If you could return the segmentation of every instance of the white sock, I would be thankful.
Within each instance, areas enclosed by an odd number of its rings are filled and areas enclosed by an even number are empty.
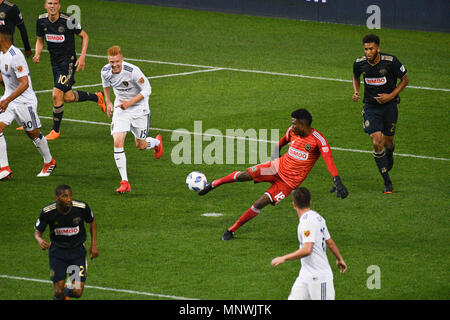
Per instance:
[[[116,164],[117,167],[121,176],[121,179],[124,180],[128,181],[127,173],[126,160],[126,156],[124,150],[124,148],[114,148],[114,157]]]
[[[52,158],[48,144],[47,140],[41,133],[37,138],[33,139],[33,142],[40,153],[43,157],[44,161],[44,163],[48,163],[51,162]]]
[[[159,146],[160,142],[159,140],[151,137],[147,137],[146,140],[148,147],[147,145],[147,149],[151,149],[155,147],[155,146]]]
[[[6,140],[3,133],[0,133],[0,167],[4,167],[9,166],[8,158],[7,153],[7,147]]]

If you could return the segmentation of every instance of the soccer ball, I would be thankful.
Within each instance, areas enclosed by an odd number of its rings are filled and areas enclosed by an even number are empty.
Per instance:
[[[207,183],[207,179],[205,175],[202,173],[198,171],[194,171],[189,174],[186,179],[186,184],[189,189],[196,192],[200,191],[204,189]]]

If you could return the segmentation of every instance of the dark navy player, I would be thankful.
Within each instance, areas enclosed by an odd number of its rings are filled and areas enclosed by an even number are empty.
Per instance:
[[[62,300],[66,297],[73,297],[78,298],[82,295],[86,278],[87,265],[86,260],[86,250],[84,246],[86,239],[86,230],[84,224],[86,221],[90,226],[91,239],[90,254],[91,259],[98,257],[97,242],[97,227],[94,215],[88,205],[84,202],[73,200],[71,187],[65,185],[61,185],[56,188],[55,195],[57,201],[43,208],[36,223],[34,236],[40,247],[43,250],[49,249],[50,278],[54,285],[54,300]],[[73,289],[65,288],[66,277],[68,273],[71,274],[69,279],[73,280]],[[50,229],[50,242],[44,240],[42,235],[48,225]]]
[[[0,25],[4,25],[8,29],[11,34],[14,34],[15,29],[16,25],[20,32],[25,51],[25,55],[28,59],[32,54],[31,47],[29,42],[28,35],[24,21],[21,13],[18,7],[14,4],[8,1],[0,0]]]
[[[68,15],[60,12],[61,5],[59,0],[45,0],[45,6],[47,13],[40,15],[37,21],[37,37],[35,55],[33,58],[33,63],[39,63],[42,50],[44,46],[44,37],[47,44],[50,55],[54,80],[54,86],[52,96],[54,105],[53,112],[53,130],[46,136],[47,140],[53,140],[59,138],[60,134],[60,124],[63,117],[64,107],[64,103],[88,101],[96,102],[104,113],[106,110],[106,105],[104,101],[102,92],[92,93],[81,91],[73,91],[72,88],[75,82],[75,69],[77,72],[84,70],[89,38],[87,34],[81,27],[78,21],[72,18]],[[82,45],[81,54],[77,60],[75,46],[75,35],[79,36],[82,40]]]
[[[393,193],[393,188],[389,173],[393,166],[394,138],[398,116],[398,103],[400,103],[399,93],[407,86],[408,82],[407,70],[401,62],[394,56],[380,52],[380,38],[372,33],[363,37],[364,53],[365,55],[355,60],[353,67],[353,90],[354,88],[353,101],[360,101],[360,76],[363,75],[364,83],[364,107],[362,113],[364,121],[364,131],[369,134],[373,145],[375,162],[384,181],[384,193]],[[401,80],[397,85],[397,79]]]

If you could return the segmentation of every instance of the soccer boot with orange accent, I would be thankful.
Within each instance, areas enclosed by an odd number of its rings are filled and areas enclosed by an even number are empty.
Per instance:
[[[0,168],[0,180],[4,181],[8,180],[12,178],[12,172],[9,166],[5,166]]]
[[[24,127],[22,126],[20,126],[16,128],[16,130],[21,131],[25,130],[24,129]]]
[[[100,108],[102,112],[106,112],[107,107],[105,103],[103,93],[101,92],[96,92],[95,94],[97,95],[98,99],[97,104]]]
[[[392,194],[394,191],[393,185],[391,184],[387,185],[386,184],[383,190],[383,193],[386,194]]]
[[[117,193],[121,194],[126,193],[131,191],[131,187],[128,181],[124,180],[120,182],[120,187],[116,190],[116,194]]]
[[[59,138],[60,136],[60,132],[56,132],[56,131],[52,129],[50,133],[44,137],[48,140],[55,140]]]
[[[44,163],[43,169],[41,171],[37,176],[40,177],[46,177],[50,176],[50,175],[56,167],[56,163],[55,159],[51,158],[53,159],[48,163]]]
[[[160,143],[159,145],[154,147],[154,156],[156,159],[160,159],[163,153],[163,146],[162,137],[159,133],[156,137],[156,139],[160,141]]]

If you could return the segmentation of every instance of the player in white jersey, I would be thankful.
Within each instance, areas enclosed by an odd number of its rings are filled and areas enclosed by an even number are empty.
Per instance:
[[[32,87],[28,66],[24,56],[20,50],[12,45],[12,36],[6,28],[0,26],[0,71],[1,69],[0,81],[6,90],[0,100],[0,180],[5,180],[12,177],[12,172],[10,168],[7,153],[7,146],[3,131],[8,126],[15,120],[18,124],[23,126],[27,134],[33,141],[36,147],[43,157],[44,161],[44,166],[38,176],[43,177],[49,176],[56,166],[56,161],[52,158],[46,138],[40,132],[41,123],[37,113],[37,99]]]
[[[271,265],[275,267],[283,263],[287,260],[301,260],[301,268],[298,276],[292,287],[288,300],[334,300],[335,296],[333,281],[333,273],[329,264],[326,253],[327,246],[336,258],[336,264],[342,274],[347,270],[347,266],[341,255],[337,246],[330,236],[327,228],[325,219],[310,208],[311,198],[309,190],[304,187],[298,187],[293,192],[293,206],[299,217],[298,234],[298,238],[300,245],[300,249],[291,253],[273,259]]]
[[[163,152],[162,136],[157,134],[156,138],[147,137],[150,124],[150,118],[149,97],[151,93],[151,87],[149,81],[138,67],[132,64],[123,61],[123,56],[119,46],[114,46],[107,50],[108,64],[101,70],[101,76],[103,85],[108,117],[112,115],[111,132],[114,142],[114,158],[121,177],[120,187],[115,191],[118,193],[123,193],[131,191],[131,187],[128,181],[126,158],[124,150],[124,144],[127,132],[131,131],[135,137],[136,147],[141,150],[145,150],[154,149],[154,155],[157,160],[162,156]],[[113,105],[110,98],[110,87],[114,89],[115,100]]]

